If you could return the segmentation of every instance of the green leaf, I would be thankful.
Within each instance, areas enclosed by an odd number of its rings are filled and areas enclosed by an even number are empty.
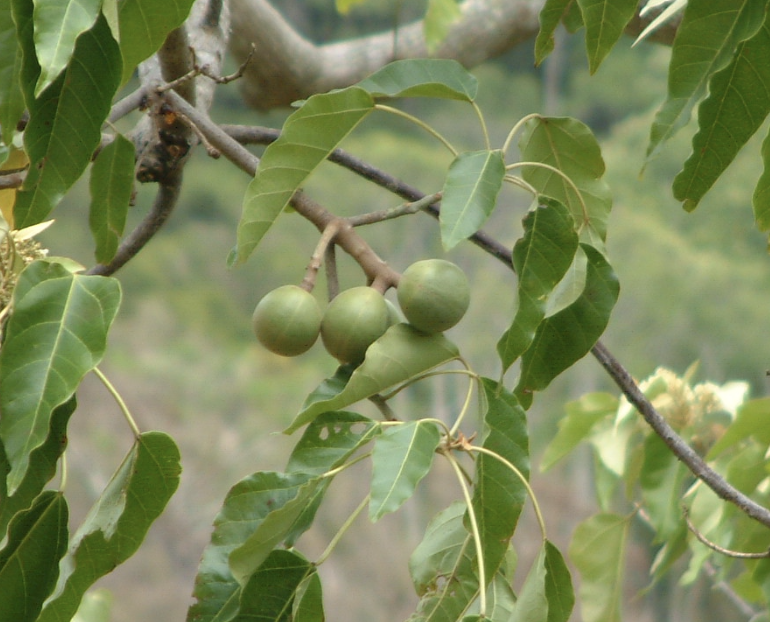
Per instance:
[[[539,17],[540,28],[535,43],[535,64],[539,66],[554,49],[554,34],[565,13],[573,0],[547,0],[540,12]]]
[[[31,507],[18,513],[10,523],[5,546],[0,552],[0,616],[4,620],[16,622],[35,622],[44,602],[54,588],[59,571],[59,561],[66,551],[68,534],[68,510],[66,501],[61,493],[46,490],[35,501]]]
[[[546,595],[545,579],[546,575],[545,562],[545,548],[542,547],[534,563],[530,569],[519,592],[515,607],[509,622],[548,622],[548,603]]]
[[[14,207],[15,228],[23,228],[41,222],[58,203],[87,167],[101,139],[101,127],[110,110],[112,98],[119,84],[121,63],[120,52],[104,19],[100,17],[92,29],[78,37],[70,63],[54,82],[36,98],[32,92],[38,73],[37,62],[24,56],[23,82],[30,118],[24,134],[24,143],[31,162],[30,168]]]
[[[754,216],[758,227],[761,231],[766,231],[770,230],[770,131],[762,143],[761,153],[763,164],[763,171],[759,179],[752,198],[752,204],[754,212]]]
[[[441,238],[445,250],[449,250],[461,241],[476,233],[494,210],[498,193],[501,188],[505,172],[505,166],[502,152],[498,150],[488,150],[460,153],[451,164],[444,184],[441,204],[440,221]]]
[[[644,443],[644,460],[639,479],[645,508],[650,523],[655,530],[655,542],[660,543],[669,539],[680,526],[682,519],[681,505],[685,481],[689,472],[660,438],[656,435],[649,435]]]
[[[571,264],[578,247],[578,239],[571,214],[560,202],[549,200],[527,213],[523,222],[524,234],[516,243],[513,250],[513,265],[518,278],[518,308],[511,325],[503,335],[496,346],[503,366],[503,372],[507,371],[512,364],[531,344],[538,326],[545,316],[547,300],[556,285],[562,280]]]
[[[699,129],[692,141],[692,153],[675,179],[673,185],[673,192],[676,199],[684,202],[683,208],[688,211],[694,210],[704,195],[724,172],[740,150],[762,125],[770,110],[770,62],[766,62],[770,57],[770,15],[754,36],[738,45],[730,65],[712,76],[709,86],[709,96],[700,104],[697,117]]]
[[[283,507],[298,496],[300,489],[314,477],[303,473],[286,474],[273,472],[257,472],[243,479],[230,489],[214,522],[214,528],[209,545],[205,548],[195,581],[193,596],[197,601],[188,609],[187,622],[206,622],[230,620],[236,614],[241,593],[241,587],[231,572],[228,561],[231,552],[248,540],[274,509]]]
[[[433,53],[446,38],[452,26],[462,15],[461,11],[456,0],[428,0],[428,4],[423,22],[423,28],[426,45],[429,53]]]
[[[10,145],[17,125],[26,107],[21,84],[22,58],[21,41],[27,46],[27,53],[34,55],[34,49],[31,34],[27,36],[19,36],[13,17],[12,6],[12,0],[0,0],[0,132],[0,140],[6,145]],[[31,20],[26,23],[25,27],[31,30],[32,24]]]
[[[89,224],[96,243],[95,255],[97,262],[105,264],[113,259],[125,226],[127,213],[133,190],[135,151],[133,143],[118,133],[113,141],[100,152],[91,169],[90,186],[91,201],[89,217]]]
[[[406,59],[392,62],[357,84],[359,88],[363,89],[376,98],[430,97],[471,102],[477,96],[478,84],[476,78],[471,74],[457,61],[444,59]]]
[[[229,554],[229,567],[234,578],[243,586],[266,559],[272,550],[290,533],[295,522],[301,517],[309,502],[313,497],[315,490],[319,483],[318,478],[312,478],[296,489],[296,496],[287,499],[280,505],[274,502],[270,506],[269,512],[251,534]]]
[[[35,97],[39,96],[60,74],[68,64],[73,53],[77,37],[92,27],[99,15],[101,0],[36,0],[34,4],[34,27],[35,47],[40,68],[40,74],[34,92]]]
[[[638,3],[637,0],[577,0],[582,14],[586,30],[585,41],[589,63],[590,73],[595,73],[604,59],[620,38],[629,22],[636,13]]]
[[[440,432],[435,422],[425,421],[411,421],[397,426],[387,427],[375,441],[372,457],[371,499],[369,506],[369,516],[373,522],[379,520],[384,514],[396,511],[414,492],[417,485],[429,471],[440,440]]]
[[[311,421],[324,412],[340,409],[369,397],[408,380],[424,372],[455,359],[459,356],[458,348],[441,334],[426,335],[404,323],[391,326],[385,334],[372,344],[367,351],[365,360],[354,372],[344,389],[333,397],[312,402],[302,410],[284,432],[288,434]]]
[[[310,393],[303,404],[303,410],[310,407],[313,403],[329,400],[335,397],[344,390],[352,375],[355,370],[355,366],[347,364],[340,366],[331,377],[324,379],[319,386]]]
[[[100,362],[105,350],[107,333],[117,311],[121,295],[118,281],[107,277],[74,275],[58,264],[38,261],[31,264],[21,273],[14,294],[14,312],[8,322],[4,346],[0,351],[0,410],[4,413],[0,423],[0,437],[11,465],[7,486],[9,494],[13,494],[24,478],[29,462],[29,454],[43,443],[48,435],[50,418],[53,410],[72,396],[84,375]]]
[[[545,580],[546,597],[548,602],[548,615],[547,622],[567,622],[574,606],[574,594],[570,572],[560,551],[550,541],[546,541],[544,546],[545,556],[544,564],[546,573]]]
[[[96,581],[125,561],[138,549],[151,525],[162,512],[178,486],[181,470],[179,451],[170,436],[160,432],[149,432],[141,434],[70,542],[69,551],[62,561],[62,571],[55,591],[37,622],[55,622],[72,619],[85,593]]]
[[[566,416],[559,420],[557,434],[545,449],[542,459],[540,469],[544,471],[550,468],[577,447],[591,432],[596,423],[616,413],[619,401],[614,395],[607,393],[589,393],[574,401],[568,403],[565,408]]]
[[[292,614],[292,622],[325,622],[325,616],[323,606],[322,586],[320,578],[317,572],[313,572],[310,576],[306,577],[297,589]]]
[[[545,309],[545,316],[549,317],[566,308],[577,300],[585,288],[587,268],[587,258],[581,248],[578,248],[573,259],[572,263],[566,272],[564,277],[554,288],[546,300]]]
[[[157,51],[171,31],[181,25],[187,17],[194,0],[170,0],[160,3],[155,0],[124,0],[118,4],[120,31],[120,50],[123,58],[121,83],[127,82],[137,65]]]
[[[526,166],[522,174],[523,178],[542,194],[555,199],[567,206],[573,217],[582,242],[586,242],[599,249],[603,249],[612,199],[608,185],[602,178],[605,168],[599,145],[588,127],[574,118],[538,117],[527,122],[520,141],[521,158],[525,162],[535,162],[547,165],[561,171],[561,175],[541,166]],[[575,191],[565,176],[576,186],[579,196]]]
[[[580,523],[574,532],[569,549],[569,557],[580,574],[579,600],[581,604],[582,620],[586,622],[621,622],[621,603],[623,592],[624,563],[630,522],[630,517],[604,513],[593,516]]]
[[[545,319],[538,327],[532,346],[523,354],[521,376],[515,392],[525,406],[531,403],[532,392],[544,389],[554,378],[588,353],[605,329],[619,293],[619,285],[612,268],[600,252],[585,244],[580,244],[588,259],[585,289],[578,300],[558,313]]]
[[[710,449],[707,458],[712,459],[718,455],[746,438],[753,438],[760,444],[766,446],[770,445],[770,428],[767,423],[770,412],[770,398],[762,398],[751,400],[740,406],[737,412],[735,420],[729,425],[723,434]]]
[[[48,436],[43,444],[29,454],[29,467],[24,478],[12,496],[8,496],[6,486],[6,477],[11,468],[0,443],[0,534],[4,534],[7,526],[12,517],[20,510],[28,508],[44,487],[55,475],[59,459],[67,445],[67,424],[76,407],[76,400],[74,396],[53,411]]]
[[[240,599],[240,606],[236,620],[244,622],[248,620],[261,621],[287,622],[292,619],[291,615],[294,598],[302,583],[315,572],[314,566],[295,551],[276,550],[271,552],[265,561],[244,586]]]
[[[472,503],[478,526],[482,545],[486,578],[490,582],[502,563],[526,499],[526,489],[519,476],[497,458],[485,453],[479,453],[476,459],[476,470]],[[482,443],[482,447],[513,464],[524,478],[528,478],[530,469],[528,436],[526,414],[514,396],[495,381],[484,378],[481,385],[486,407]]]
[[[374,103],[370,95],[360,88],[352,87],[346,89],[312,96],[285,121],[280,137],[266,148],[254,178],[245,192],[242,215],[238,226],[236,254],[233,261],[241,263],[246,260],[290,201],[293,195],[312,173],[373,108]]]
[[[651,129],[650,141],[647,150],[648,160],[657,154],[664,143],[689,121],[692,109],[705,93],[711,75],[725,66],[733,55],[738,43],[752,36],[764,21],[765,0],[690,0],[687,4],[673,44],[668,76],[668,92],[666,100],[657,113]]]

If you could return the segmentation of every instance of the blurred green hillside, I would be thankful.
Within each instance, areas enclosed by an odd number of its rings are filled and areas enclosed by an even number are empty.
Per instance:
[[[233,243],[247,177],[225,161],[208,159],[200,149],[186,170],[182,200],[164,231],[118,274],[125,297],[103,368],[128,401],[142,429],[163,428],[179,442],[185,467],[181,489],[149,538],[153,544],[103,584],[115,592],[114,620],[183,620],[200,552],[207,542],[212,521],[227,489],[239,478],[258,469],[282,469],[290,444],[279,432],[297,412],[302,397],[336,368],[319,344],[300,359],[281,359],[258,347],[251,333],[250,315],[259,298],[277,285],[300,282],[318,233],[302,219],[286,213],[246,266],[230,270],[224,262]],[[768,357],[769,262],[766,239],[753,226],[750,191],[761,171],[740,157],[694,214],[686,214],[670,195],[670,184],[690,145],[686,129],[640,177],[650,120],[665,93],[666,48],[645,46],[616,52],[593,78],[588,76],[579,37],[566,42],[560,65],[533,69],[531,55],[518,51],[476,70],[482,88],[479,100],[495,144],[501,144],[511,126],[525,114],[542,111],[581,118],[594,127],[601,141],[615,201],[609,229],[609,254],[621,281],[621,297],[604,340],[636,377],[645,377],[661,364],[680,372],[700,360],[700,376],[718,382],[739,379],[751,381],[755,397],[764,392]],[[365,524],[352,538],[368,538],[372,559],[382,559],[382,567],[357,568],[337,560],[328,572],[329,619],[340,620],[398,618],[398,602],[409,602],[409,585],[394,585],[385,594],[345,594],[334,572],[372,584],[388,580],[391,564],[404,576],[406,554],[430,514],[430,499],[447,496],[440,481],[428,481],[419,501],[375,530]],[[467,270],[475,292],[469,316],[449,334],[480,373],[499,375],[498,361],[483,358],[505,328],[503,322],[514,301],[515,277],[468,243],[454,249],[449,256]],[[435,140],[400,119],[380,115],[367,121],[342,147],[429,193],[438,190],[450,156]],[[113,431],[123,432],[123,424],[100,385],[92,383],[84,389],[72,437],[86,433],[104,452],[96,458],[77,446],[72,449],[70,481],[82,488],[83,512],[91,500],[88,482],[107,478],[114,465]],[[442,255],[437,228],[428,215],[393,220],[362,232],[380,254],[399,271],[419,257]],[[597,363],[588,357],[537,398],[530,416],[535,423],[534,456],[554,432],[565,402],[595,389],[614,390]],[[305,188],[317,200],[343,215],[396,206],[398,199],[327,162]],[[535,489],[542,485],[553,522],[563,507],[564,520],[552,530],[563,545],[576,521],[585,514],[591,473],[567,466],[555,482],[535,475]],[[51,253],[75,257],[87,266],[93,263],[89,234],[81,225],[88,203],[87,188],[81,188],[56,210],[57,223],[43,238]],[[479,145],[478,121],[469,108],[456,103],[410,102],[409,112],[427,120],[463,148]],[[508,245],[515,240],[530,199],[521,191],[504,190],[501,205],[486,228]],[[239,107],[236,84],[222,88],[214,117],[225,122],[279,126],[285,113],[262,115]],[[462,399],[438,382],[419,390],[426,407],[440,413]],[[343,286],[362,284],[357,267],[340,256]],[[131,218],[135,223],[146,210],[154,189],[141,189]],[[340,505],[358,504],[356,493],[340,489]],[[559,89],[545,97],[545,78],[555,80]],[[699,619],[696,613],[682,611],[682,621]],[[335,515],[327,516],[330,534],[336,530]],[[321,298],[326,287],[322,279],[316,291]],[[308,547],[318,546],[310,534]]]

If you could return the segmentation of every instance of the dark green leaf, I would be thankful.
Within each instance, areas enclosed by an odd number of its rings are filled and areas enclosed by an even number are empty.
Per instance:
[[[389,328],[386,333],[368,348],[364,362],[355,370],[343,391],[328,399],[315,401],[303,409],[284,432],[289,433],[310,422],[324,412],[340,409],[402,383],[424,372],[457,358],[459,354],[457,347],[441,334],[426,335],[406,324],[402,323]]]
[[[523,161],[542,163],[561,171],[561,175],[541,166],[528,166],[522,171],[523,178],[542,194],[560,201],[570,210],[581,240],[599,249],[603,249],[607,226],[612,200],[608,185],[602,178],[605,168],[599,145],[588,127],[574,118],[538,117],[527,122],[520,141],[521,157]],[[579,192],[579,196],[565,178],[569,178]]]
[[[484,151],[460,153],[451,164],[444,184],[440,216],[440,225],[442,242],[445,250],[449,250],[461,241],[476,233],[491,214],[495,208],[497,196],[501,188],[505,172],[505,166],[502,153],[498,150]]]
[[[30,452],[42,444],[48,435],[52,410],[71,397],[85,374],[99,363],[105,350],[107,333],[117,311],[121,295],[118,281],[109,277],[73,275],[57,263],[39,261],[31,264],[21,273],[14,294],[14,311],[7,325],[5,341],[0,354],[0,410],[4,413],[0,423],[0,436],[12,469],[8,477],[8,491],[11,495],[21,483],[27,470]]]
[[[656,155],[664,143],[689,121],[692,109],[705,93],[711,75],[725,66],[732,57],[738,43],[752,36],[764,21],[765,0],[690,0],[687,4],[673,44],[668,77],[668,91],[667,98],[655,117],[647,150],[648,160]]]
[[[498,459],[485,453],[479,453],[476,460],[476,470],[474,485],[473,506],[481,539],[486,579],[491,581],[503,560],[514,532],[526,498],[526,489],[518,475]],[[482,443],[482,447],[496,454],[514,465],[523,477],[528,478],[530,467],[526,414],[515,397],[496,382],[485,378],[481,386],[486,406]]]
[[[10,622],[35,622],[44,602],[54,588],[59,572],[59,561],[66,551],[68,534],[68,508],[64,498],[59,492],[45,491],[35,501],[31,507],[18,513],[10,523],[4,548],[0,552],[0,619]]]
[[[123,462],[71,540],[69,551],[62,561],[62,569],[54,595],[47,603],[37,622],[57,622],[61,620],[70,620],[77,610],[84,594],[96,581],[125,561],[138,549],[151,525],[162,512],[178,485],[181,471],[179,451],[171,438],[160,432],[148,432],[140,435]]]
[[[620,38],[629,22],[636,13],[638,3],[637,0],[576,0],[581,10],[586,30],[585,39],[590,71],[594,74],[604,59]]]
[[[293,615],[292,622],[325,622],[323,603],[322,587],[320,578],[317,572],[313,572],[310,576],[306,577],[297,589],[293,609]]]
[[[303,405],[304,410],[316,402],[326,401],[331,399],[343,391],[349,381],[352,374],[355,370],[355,366],[346,364],[341,366],[336,370],[334,375],[322,381],[320,385],[309,394]]]
[[[435,422],[413,421],[399,425],[387,427],[375,441],[372,460],[371,498],[369,508],[370,519],[375,522],[385,514],[396,511],[414,492],[417,485],[429,471],[440,440],[440,432]]]
[[[255,176],[244,195],[243,212],[238,226],[236,255],[234,261],[241,263],[246,260],[289,202],[294,194],[312,173],[373,108],[374,103],[370,95],[361,88],[353,87],[342,90],[312,96],[286,120],[280,137],[266,148]]]
[[[580,574],[579,598],[581,605],[582,618],[584,622],[621,622],[621,601],[623,590],[624,565],[630,518],[612,514],[598,514],[580,523],[574,531],[568,555]]]
[[[37,97],[33,96],[32,89],[39,73],[36,60],[24,58],[23,82],[30,118],[24,134],[24,143],[31,162],[30,168],[14,207],[15,227],[21,228],[41,222],[59,202],[69,189],[82,175],[101,139],[101,127],[109,112],[113,96],[119,84],[121,60],[119,49],[104,19],[100,17],[92,29],[79,36],[69,65],[50,86]]]
[[[619,285],[611,266],[600,252],[585,244],[580,244],[588,259],[588,266],[585,289],[578,300],[568,307],[543,321],[538,328],[532,346],[522,355],[522,372],[516,392],[520,400],[527,399],[522,405],[529,405],[533,391],[542,390],[558,375],[588,353],[605,329],[619,293]]]
[[[92,233],[96,243],[95,255],[97,262],[105,264],[112,260],[118,247],[119,240],[123,233],[128,209],[133,190],[135,151],[133,143],[118,133],[113,141],[100,152],[92,167],[90,181],[91,200],[89,222]]]
[[[27,53],[34,55],[34,48],[31,36],[18,36],[12,13],[12,0],[1,0],[0,5],[0,132],[0,140],[6,145],[10,145],[18,122],[25,108],[21,84],[22,56],[21,40],[28,48]],[[21,25],[28,29],[32,30],[32,22],[29,20]]]
[[[547,0],[540,12],[539,17],[540,28],[535,43],[535,64],[539,66],[554,49],[554,34],[568,7],[575,0]]]
[[[0,534],[4,534],[8,524],[15,513],[30,506],[32,502],[43,489],[46,483],[52,479],[56,472],[58,461],[67,444],[67,424],[76,407],[76,400],[74,396],[54,410],[51,417],[50,428],[48,435],[44,443],[29,455],[29,467],[23,480],[12,496],[7,496],[6,477],[11,468],[6,458],[1,444],[0,446]]]
[[[531,344],[538,326],[545,316],[547,298],[566,273],[572,262],[578,247],[578,239],[570,213],[560,202],[549,200],[528,213],[524,220],[524,235],[515,243],[513,251],[513,265],[518,277],[518,308],[511,325],[498,342],[497,349],[505,372],[512,364]]]
[[[452,26],[462,16],[457,0],[429,0],[423,23],[423,29],[426,45],[430,53],[434,52],[438,47],[446,38]]]
[[[550,541],[545,541],[545,555],[544,564],[546,572],[545,582],[546,596],[548,603],[548,615],[547,622],[567,622],[574,606],[574,594],[570,572],[561,553]]]
[[[194,0],[170,0],[160,3],[155,0],[124,0],[118,3],[121,51],[123,59],[121,83],[127,82],[138,64],[156,52],[171,31],[182,24],[187,17]]]
[[[693,139],[692,153],[672,184],[675,199],[685,202],[683,206],[687,211],[692,211],[750,138],[762,125],[770,110],[770,51],[770,14],[767,20],[754,36],[738,45],[731,63],[724,69],[713,75],[709,85],[709,96],[700,104],[697,117],[699,130]]]
[[[649,435],[644,443],[644,462],[641,469],[640,482],[645,509],[650,523],[655,530],[655,542],[662,542],[668,539],[678,528],[682,519],[681,506],[684,482],[689,472],[657,435]]]
[[[476,78],[466,71],[458,61],[443,59],[406,59],[392,62],[357,84],[376,98],[417,97],[430,97],[459,100],[471,102],[475,99],[478,87]]]

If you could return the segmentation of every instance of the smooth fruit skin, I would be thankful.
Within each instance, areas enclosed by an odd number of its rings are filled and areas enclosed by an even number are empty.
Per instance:
[[[388,307],[382,294],[370,287],[362,286],[343,291],[332,300],[325,311],[321,325],[321,338],[328,352],[343,363],[359,363],[364,359],[367,348],[386,331],[390,324]]]
[[[319,305],[311,293],[295,285],[285,285],[270,292],[262,298],[255,308],[252,318],[254,332],[259,342],[271,352],[284,356],[296,356],[305,352],[314,344],[319,335],[322,315]]]
[[[398,302],[408,322],[421,331],[432,334],[442,332],[456,325],[467,311],[470,301],[470,289],[467,277],[459,267],[451,262],[440,259],[429,259],[416,262],[408,267],[404,272],[397,288]]]

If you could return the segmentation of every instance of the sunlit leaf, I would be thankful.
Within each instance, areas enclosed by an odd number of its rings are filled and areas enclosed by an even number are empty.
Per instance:
[[[92,27],[99,14],[101,0],[36,0],[34,4],[34,25],[35,47],[40,69],[40,75],[33,95],[38,96],[54,81],[67,65],[75,48],[75,42],[78,36]]]
[[[540,28],[535,43],[535,64],[539,66],[554,49],[554,34],[568,7],[574,0],[546,0],[539,14],[539,18]]]
[[[147,432],[139,436],[132,448],[71,540],[69,550],[62,561],[61,574],[54,594],[46,604],[38,622],[54,622],[71,619],[77,610],[85,593],[95,582],[132,556],[139,547],[151,525],[162,512],[178,485],[181,471],[179,451],[171,438],[160,432]]]
[[[255,175],[244,196],[243,211],[238,227],[236,255],[232,260],[241,264],[246,260],[290,201],[294,194],[312,173],[373,108],[374,102],[366,91],[356,86],[342,90],[312,96],[285,121],[280,137],[266,148]]]
[[[569,556],[580,575],[579,601],[584,622],[621,622],[621,603],[623,592],[624,565],[630,521],[630,517],[604,513],[596,515],[580,523],[574,531],[569,549]]]
[[[574,606],[574,594],[570,572],[560,551],[550,541],[546,541],[544,547],[545,556],[544,565],[546,573],[545,580],[546,597],[548,602],[548,615],[547,622],[567,622]]]
[[[27,47],[27,53],[34,55],[34,48],[31,34],[32,24],[31,19],[21,25],[30,31],[27,36],[18,36],[12,13],[12,0],[1,0],[0,5],[0,129],[1,133],[0,140],[6,145],[10,145],[18,122],[25,108],[25,104],[21,85],[22,55],[21,40]]]
[[[753,36],[764,20],[765,0],[689,0],[686,6],[673,43],[668,78],[668,92],[666,100],[656,115],[651,131],[647,154],[648,160],[656,155],[664,143],[689,121],[692,109],[706,92],[708,82],[712,74],[721,69],[729,62],[739,42]]]
[[[101,127],[110,110],[112,98],[119,84],[121,63],[120,52],[104,19],[99,18],[93,28],[78,37],[72,57],[66,68],[52,84],[36,98],[32,93],[39,71],[36,61],[25,53],[22,77],[30,119],[24,134],[24,143],[32,163],[14,207],[15,227],[20,228],[41,222],[60,201],[64,195],[83,173],[101,140]]]
[[[636,38],[633,45],[638,44],[664,25],[671,22],[681,14],[687,4],[687,0],[663,0],[658,2],[648,2],[639,13],[640,17],[646,17],[652,8],[659,8],[660,4],[666,6],[644,29]]]
[[[518,277],[518,308],[511,324],[496,346],[505,372],[531,344],[538,326],[545,316],[548,297],[558,283],[562,280],[571,264],[578,246],[578,237],[575,231],[573,219],[567,209],[560,202],[549,200],[529,212],[524,220],[524,235],[515,243],[513,251],[513,265]]]
[[[440,220],[441,240],[446,251],[453,248],[456,244],[477,232],[494,210],[505,172],[505,166],[502,153],[498,150],[486,151],[460,153],[451,164],[445,180],[441,205]]]
[[[679,528],[682,518],[681,507],[684,483],[689,472],[658,435],[651,435],[644,441],[644,459],[639,478],[645,510],[648,516],[648,520],[654,529],[656,542],[664,542]]]
[[[29,459],[29,467],[24,478],[12,496],[7,496],[6,483],[6,476],[10,470],[10,466],[5,457],[2,445],[0,443],[0,534],[4,533],[9,522],[15,513],[30,506],[34,500],[56,473],[58,461],[67,445],[67,424],[76,407],[76,400],[74,396],[54,410],[51,417],[49,433],[44,443],[31,452]]]
[[[740,406],[735,419],[727,428],[724,433],[711,448],[707,458],[712,459],[737,443],[747,438],[754,438],[763,446],[770,446],[770,398],[762,398],[751,400]]]
[[[544,451],[540,467],[543,472],[550,468],[574,449],[588,436],[596,423],[614,414],[618,407],[618,400],[614,395],[607,393],[589,393],[574,401],[567,403],[565,408],[566,414],[558,423],[558,431],[556,435]]]
[[[588,353],[606,328],[611,313],[619,294],[619,285],[613,270],[602,254],[586,244],[580,244],[588,259],[585,290],[576,302],[556,314],[545,319],[539,326],[532,344],[522,357],[522,370],[516,394],[526,407],[531,402],[531,392],[542,390],[558,375]]]
[[[182,24],[187,17],[194,0],[170,0],[160,3],[155,0],[124,0],[118,3],[120,31],[120,48],[123,59],[121,83],[125,83],[131,76],[137,65],[157,51],[171,31]]]
[[[118,281],[108,277],[74,275],[58,264],[46,262],[33,262],[21,273],[14,294],[14,311],[7,325],[5,341],[0,352],[0,409],[3,413],[0,423],[0,436],[12,469],[8,477],[8,492],[12,495],[24,478],[29,461],[29,453],[42,444],[48,435],[51,411],[71,397],[84,375],[100,362],[105,350],[107,333],[117,311],[121,295]]]
[[[108,589],[101,588],[99,589],[91,590],[85,594],[76,614],[72,619],[72,622],[110,622],[112,619],[112,611],[113,599],[112,594]]]
[[[323,412],[341,409],[410,379],[424,372],[455,359],[459,356],[458,348],[441,334],[427,335],[416,330],[407,324],[402,323],[389,328],[384,335],[371,345],[367,351],[365,360],[353,373],[344,390],[329,399],[315,401],[303,409],[284,432],[289,433],[310,422]]]
[[[369,508],[370,519],[375,522],[385,514],[396,511],[414,492],[417,485],[429,471],[440,439],[439,429],[434,422],[412,421],[397,426],[387,427],[375,441],[372,458],[371,498]]]
[[[601,250],[604,246],[608,219],[612,203],[609,187],[602,177],[606,169],[598,143],[588,127],[580,121],[569,117],[559,118],[538,116],[527,122],[520,141],[521,157],[523,161],[541,163],[557,169],[561,174],[540,166],[525,166],[521,176],[541,194],[558,200],[570,210],[581,240]]]
[[[427,48],[429,52],[435,51],[438,47],[446,38],[452,26],[462,16],[457,0],[428,0],[428,4],[423,22],[423,29]]]
[[[389,98],[404,97],[432,97],[472,102],[477,95],[478,85],[476,78],[454,60],[442,59],[406,59],[392,62],[357,84],[376,98],[385,97]]]
[[[91,202],[89,216],[89,224],[96,243],[95,256],[99,263],[105,264],[113,259],[124,229],[129,205],[133,190],[135,151],[133,143],[119,133],[112,142],[101,150],[92,167],[90,181]]]
[[[590,72],[595,73],[604,59],[617,42],[623,33],[628,23],[636,13],[638,3],[637,0],[576,0],[581,10],[586,30],[585,40],[589,63]]]
[[[61,493],[46,490],[35,501],[31,507],[18,513],[10,523],[5,544],[0,553],[0,618],[9,622],[35,622],[44,602],[54,588],[59,572],[59,561],[66,551],[68,534],[68,510],[66,501]]]
[[[731,63],[724,69],[713,75],[709,85],[709,96],[699,105],[698,116],[699,130],[693,138],[692,153],[675,179],[673,185],[673,193],[687,211],[692,211],[706,193],[724,172],[740,150],[762,125],[770,110],[770,62],[766,62],[770,57],[770,15],[767,20],[754,36],[738,45]]]

